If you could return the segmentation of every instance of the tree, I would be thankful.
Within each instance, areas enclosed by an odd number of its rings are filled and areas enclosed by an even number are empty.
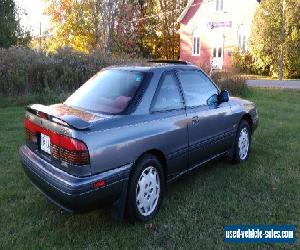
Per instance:
[[[0,47],[8,48],[9,47],[13,45],[18,45],[27,46],[30,41],[30,36],[29,32],[24,31],[20,25],[19,16],[18,10],[13,0],[0,0]]]
[[[179,36],[178,32],[179,26],[177,19],[187,2],[187,0],[103,0],[88,0],[84,1],[72,0],[48,0],[49,4],[46,12],[51,18],[54,29],[53,48],[56,49],[63,46],[69,46],[76,50],[87,53],[96,49],[100,49],[105,53],[109,55],[125,53],[135,56],[160,58],[169,59],[177,59],[179,54]]]
[[[90,6],[90,4],[85,2],[85,6],[82,4],[74,0],[61,0],[57,1],[53,0],[50,0],[47,8],[45,12],[51,17],[52,25],[54,28],[52,32],[53,34],[53,42],[51,46],[50,50],[55,50],[61,47],[68,46],[73,48],[78,51],[87,52],[91,49],[96,47],[96,36],[93,35],[95,31],[95,25],[98,25],[98,18],[94,19],[95,12],[98,11],[97,6],[93,9],[87,10]]]
[[[177,59],[179,56],[179,33],[178,35],[179,25],[177,19],[187,3],[187,0],[139,0],[135,1],[132,1],[133,5],[138,17],[135,21],[136,25],[135,31],[138,45],[142,56],[145,57],[150,57],[166,59]]]
[[[0,47],[8,48],[12,45],[17,43],[16,31],[18,27],[18,23],[16,19],[16,14],[14,1],[12,0],[0,0]]]
[[[183,10],[187,3],[187,0],[147,0],[145,1],[137,1],[140,6],[141,19],[139,32],[141,33],[141,41],[140,43],[141,51],[145,50],[150,52],[147,56],[164,59],[177,59],[179,56],[179,40],[180,40],[178,32],[179,28],[179,24],[177,21],[177,19]]]
[[[260,70],[269,72],[271,75],[280,77],[282,70],[285,77],[300,77],[300,15],[300,0],[263,0],[260,4],[257,10],[254,20],[251,34],[249,42],[250,51],[255,60],[255,66]]]
[[[121,54],[122,53],[128,54],[134,56],[142,56],[146,57],[149,53],[144,45],[144,50],[141,50],[142,46],[139,45],[144,42],[142,42],[143,37],[145,37],[145,33],[142,30],[143,25],[142,24],[143,22],[139,5],[134,4],[130,1],[123,1],[119,6],[122,11],[119,11],[119,15],[117,17],[116,21],[116,25],[113,38],[113,53]]]
[[[106,1],[94,0],[81,1],[73,0],[49,0],[48,8],[44,11],[51,17],[52,24],[54,28],[53,32],[54,38],[53,48],[56,49],[60,47],[67,46],[71,47],[77,51],[86,52],[86,53],[96,49],[101,49],[109,54],[111,53],[112,47],[112,41],[113,31],[115,24],[115,17],[117,14],[117,9],[119,1],[105,0]]]

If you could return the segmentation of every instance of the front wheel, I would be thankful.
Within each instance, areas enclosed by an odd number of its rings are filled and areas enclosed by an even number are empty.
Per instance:
[[[244,120],[242,120],[240,124],[236,135],[234,147],[233,156],[233,163],[238,163],[243,162],[247,160],[249,156],[249,152],[251,143],[251,130],[248,122]]]
[[[146,222],[150,220],[155,216],[159,209],[162,200],[162,196],[164,188],[164,177],[162,168],[161,164],[155,156],[147,155],[140,159],[137,163],[133,174],[130,180],[128,192],[128,199],[127,208],[130,219],[134,219],[138,220],[142,222]]]

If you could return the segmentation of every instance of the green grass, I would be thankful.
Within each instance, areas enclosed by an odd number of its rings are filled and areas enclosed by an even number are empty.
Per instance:
[[[67,93],[63,92],[58,94],[53,91],[45,91],[44,93],[27,95],[25,96],[19,96],[15,97],[0,95],[0,108],[4,108],[8,106],[10,107],[25,106],[29,104],[35,103],[50,104],[55,103],[62,102],[67,99],[68,96],[70,96],[70,93]]]
[[[240,76],[247,78],[245,79],[256,80],[278,80],[278,76],[277,78],[272,76],[260,75],[249,74],[245,74],[241,73]]]
[[[23,133],[22,122],[24,111],[24,107],[10,107],[0,108],[1,119],[0,146],[0,249],[24,248],[26,249],[39,248],[168,248],[217,249],[227,249],[231,248],[248,249],[258,248],[265,249],[286,248],[284,249],[300,248],[299,241],[299,229],[297,234],[298,242],[293,245],[278,244],[239,245],[227,244],[223,242],[223,226],[233,224],[295,224],[299,228],[300,222],[300,92],[284,90],[258,89],[250,89],[247,98],[257,103],[260,119],[260,125],[253,138],[252,150],[249,160],[241,165],[232,165],[224,160],[215,161],[172,184],[168,189],[161,209],[157,216],[152,222],[145,225],[139,224],[117,223],[110,217],[110,208],[105,208],[80,215],[60,214],[59,210],[45,199],[29,182],[22,169],[18,159],[17,147],[23,143]]]
[[[278,77],[274,76],[260,75],[249,74],[245,74],[241,73],[242,74],[238,74],[241,76],[247,78],[245,79],[254,80],[279,80]],[[300,80],[298,79],[289,79],[285,78],[282,80],[287,81]]]

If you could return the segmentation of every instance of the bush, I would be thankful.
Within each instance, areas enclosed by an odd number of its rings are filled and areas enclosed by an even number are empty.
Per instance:
[[[254,74],[258,74],[263,72],[258,72],[254,64],[254,60],[251,54],[247,51],[242,53],[238,48],[235,48],[232,53],[233,65],[236,71],[240,73]]]
[[[79,53],[67,48],[58,50],[55,54],[47,54],[43,52],[38,52],[30,49],[13,47],[8,49],[0,49],[0,94],[3,96],[9,96],[14,97],[41,94],[59,94],[72,92],[98,71],[105,67],[115,64],[121,64],[133,60],[129,58],[116,59],[105,56],[100,51],[96,51],[90,54]]]
[[[103,68],[112,65],[136,62],[143,62],[137,59],[132,59],[125,57],[116,59],[105,56],[98,51],[88,54],[79,53],[67,48],[58,50],[56,53],[48,54],[25,48],[18,48],[14,47],[7,49],[0,49],[0,106],[6,103],[15,104],[15,105],[32,102],[38,102],[47,103],[62,100],[76,89],[97,72]],[[228,89],[232,95],[242,95],[246,88],[245,79],[241,77],[228,73],[220,73],[214,73],[213,78],[218,85],[223,89]]]
[[[220,89],[224,90],[228,90],[231,95],[237,96],[241,96],[245,95],[248,89],[247,85],[246,84],[246,78],[242,76],[233,74],[234,73],[222,72],[217,72],[213,73],[212,78],[217,85],[218,85]]]

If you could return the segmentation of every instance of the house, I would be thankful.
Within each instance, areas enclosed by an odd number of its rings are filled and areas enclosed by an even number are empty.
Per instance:
[[[252,21],[254,17],[259,1],[255,0],[189,0],[188,4],[180,16],[178,20],[180,24],[180,60],[188,61],[208,70],[218,70],[229,71],[232,67],[232,53],[234,48],[238,48],[242,51],[247,50],[247,42],[250,34]]]

